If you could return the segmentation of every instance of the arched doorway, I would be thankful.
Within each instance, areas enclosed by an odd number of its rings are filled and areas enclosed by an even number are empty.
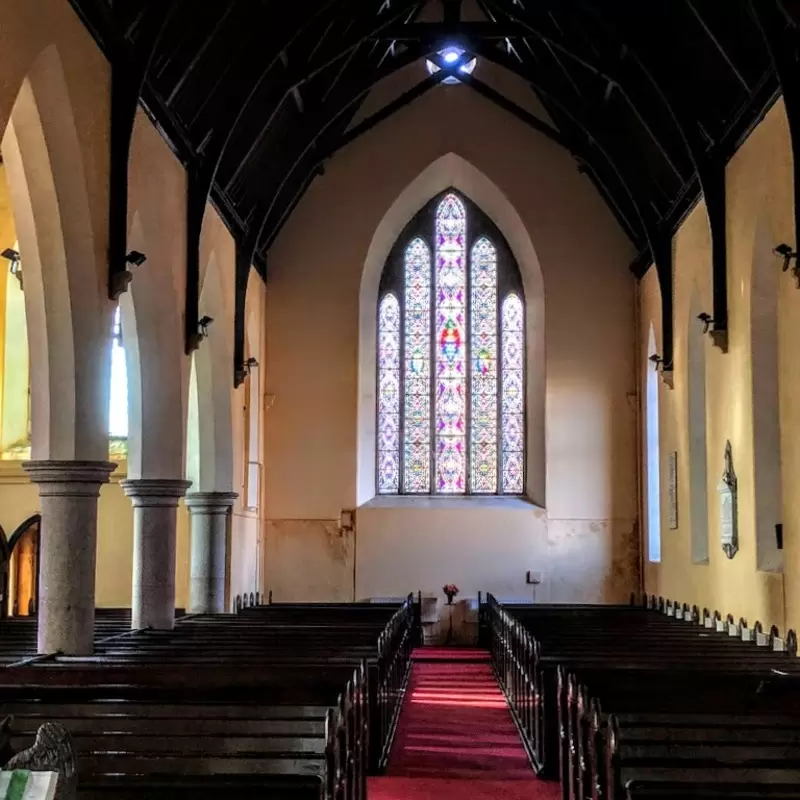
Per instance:
[[[40,514],[35,514],[20,524],[8,541],[8,556],[6,616],[33,616],[37,613],[39,597],[39,568],[41,539],[40,535],[41,519]]]

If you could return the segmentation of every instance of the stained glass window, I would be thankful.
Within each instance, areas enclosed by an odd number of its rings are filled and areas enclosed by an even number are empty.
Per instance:
[[[510,252],[488,219],[454,192],[449,192],[419,214],[393,252],[382,280],[378,320],[378,464],[377,491],[382,494],[523,494],[524,484],[524,313],[521,282]]]
[[[397,493],[399,489],[400,461],[400,309],[397,297],[392,294],[387,294],[380,303],[378,326],[378,358],[379,374],[378,397],[378,490],[381,493]]]
[[[472,367],[471,414],[471,484],[473,493],[497,493],[497,259],[496,248],[485,236],[475,241],[471,253],[471,359]]]
[[[524,417],[524,341],[523,308],[519,295],[511,294],[504,300],[502,310],[502,366],[503,370],[502,383],[502,484],[503,494],[518,494],[523,492]]]
[[[403,486],[406,493],[430,493],[430,410],[431,406],[430,389],[431,371],[430,367],[431,267],[430,251],[426,243],[420,238],[415,238],[407,247],[404,260],[405,278],[405,345],[404,386],[405,406]]]
[[[436,350],[435,439],[436,487],[438,493],[464,493],[466,486],[466,345],[466,215],[464,206],[454,194],[448,194],[437,207],[435,229],[436,255]]]

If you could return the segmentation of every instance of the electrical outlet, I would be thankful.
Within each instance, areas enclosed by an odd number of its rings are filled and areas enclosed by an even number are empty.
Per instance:
[[[526,583],[530,585],[537,585],[542,583],[543,579],[543,573],[540,571],[529,570],[526,574]]]

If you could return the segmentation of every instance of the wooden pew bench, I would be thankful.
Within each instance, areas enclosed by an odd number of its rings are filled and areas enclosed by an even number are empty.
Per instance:
[[[581,670],[578,677],[572,672],[559,688],[559,756],[561,785],[566,787],[565,796],[574,797],[588,796],[589,787],[596,782],[595,774],[603,769],[604,734],[609,713],[628,713],[628,720],[640,719],[645,726],[652,720],[654,725],[666,715],[680,712],[702,722],[702,714],[779,714],[800,711],[797,683],[780,679],[770,686],[770,674],[707,672],[677,669],[666,673],[604,670],[595,671]]]
[[[679,729],[672,729],[676,736],[668,740],[649,741],[629,735],[612,715],[609,725],[609,739],[607,753],[605,790],[601,792],[599,785],[594,787],[593,798],[608,800],[624,800],[625,796],[637,797],[636,789],[631,793],[630,787],[637,782],[645,782],[651,786],[663,781],[669,784],[690,783],[723,784],[731,783],[747,786],[752,790],[763,784],[785,784],[800,783],[800,744],[796,741],[785,741],[785,736],[764,733],[746,741],[716,736],[710,730],[708,737],[701,742],[676,737]]]
[[[568,797],[585,798],[606,796],[611,781],[618,796],[622,794],[622,786],[616,786],[617,778],[608,772],[611,741],[614,735],[628,747],[642,746],[665,747],[667,753],[694,749],[699,755],[705,746],[734,749],[738,748],[761,747],[791,748],[795,752],[800,745],[800,716],[763,715],[754,712],[745,700],[736,711],[701,712],[699,706],[687,712],[676,710],[662,713],[647,711],[612,715],[605,721],[595,708],[588,740],[588,754],[583,744],[579,749],[573,784],[568,786]],[[609,725],[617,725],[615,735]],[[743,758],[739,765],[746,763],[747,758]]]
[[[155,785],[164,797],[182,797],[184,789],[175,792],[163,785],[181,778],[211,776],[220,781],[258,777],[257,788],[263,797],[295,797],[295,793],[281,795],[291,783],[299,797],[362,799],[364,794],[367,730],[362,697],[352,687],[346,698],[337,698],[349,669],[306,670],[297,664],[290,672],[210,670],[184,674],[182,680],[171,670],[110,668],[93,670],[37,666],[0,672],[0,714],[13,715],[12,748],[30,744],[32,731],[44,720],[60,721],[72,732],[79,757],[79,787],[82,798],[85,792],[123,790],[150,798]],[[357,690],[363,692],[363,676]]]
[[[707,784],[695,782],[691,783],[676,781],[647,781],[635,780],[628,783],[625,793],[627,800],[763,800],[768,797],[774,800],[800,800],[800,784],[763,783],[759,784],[747,783],[739,784],[730,782],[713,784]]]

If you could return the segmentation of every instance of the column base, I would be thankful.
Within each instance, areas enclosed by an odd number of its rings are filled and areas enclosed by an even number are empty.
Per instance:
[[[131,498],[134,510],[134,538],[131,629],[151,628],[158,630],[171,630],[174,626],[175,596],[175,559],[177,516],[177,506],[180,499],[191,485],[191,481],[171,479],[129,479],[120,483],[126,495]]]
[[[26,462],[21,465],[32,481],[38,485],[41,502],[41,552],[39,570],[38,632],[37,650],[40,654],[59,652],[70,655],[89,655],[93,652],[97,526],[97,502],[101,485],[107,482],[117,465],[106,461],[81,461],[48,460]]]
[[[185,501],[191,515],[190,598],[189,613],[215,614],[225,612],[225,592],[228,518],[238,494],[231,492],[205,492],[188,494]]]

